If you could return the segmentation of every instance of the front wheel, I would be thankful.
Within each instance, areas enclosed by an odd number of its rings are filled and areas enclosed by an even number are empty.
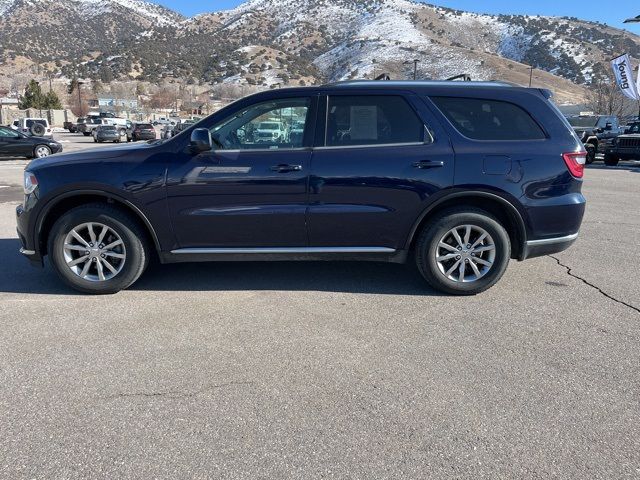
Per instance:
[[[92,294],[112,294],[129,287],[140,277],[148,263],[148,252],[143,231],[129,215],[111,206],[100,203],[83,205],[71,210],[59,218],[51,230],[48,241],[48,252],[54,269],[63,281],[80,292]]]
[[[51,150],[48,146],[44,145],[39,145],[35,147],[34,152],[34,157],[37,158],[43,158],[48,156],[52,154]]]
[[[505,229],[495,218],[485,211],[470,208],[445,210],[424,227],[416,246],[416,263],[422,275],[433,288],[446,293],[458,295],[472,295],[480,293],[490,288],[498,282],[506,270],[511,254],[510,239]]]

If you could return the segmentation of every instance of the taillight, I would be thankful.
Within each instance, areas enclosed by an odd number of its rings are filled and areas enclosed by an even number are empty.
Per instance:
[[[566,164],[568,169],[573,176],[577,178],[582,178],[584,174],[584,170],[586,162],[586,158],[587,154],[584,150],[580,152],[564,153],[563,158]]]

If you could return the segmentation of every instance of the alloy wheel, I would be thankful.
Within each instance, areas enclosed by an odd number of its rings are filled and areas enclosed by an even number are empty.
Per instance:
[[[126,262],[126,249],[123,241],[119,234],[112,228],[100,223],[91,222],[79,225],[70,230],[65,239],[63,246],[63,253],[66,264],[75,275],[92,282],[101,282],[110,280],[121,272]]]
[[[36,148],[35,153],[35,157],[37,158],[41,158],[49,156],[51,154],[51,150],[46,146],[42,145]]]
[[[476,281],[488,274],[494,263],[496,255],[496,246],[494,241],[487,231],[480,227],[473,225],[460,225],[449,230],[440,240],[435,250],[435,259],[441,274],[451,281],[462,283],[468,283]]]

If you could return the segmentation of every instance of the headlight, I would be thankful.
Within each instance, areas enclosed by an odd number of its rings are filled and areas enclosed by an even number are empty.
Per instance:
[[[34,192],[38,185],[38,181],[35,175],[28,171],[24,171],[24,182],[23,187],[25,195],[28,195]]]

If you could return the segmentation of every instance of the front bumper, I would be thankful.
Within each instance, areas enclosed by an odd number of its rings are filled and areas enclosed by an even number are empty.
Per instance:
[[[43,267],[43,258],[33,238],[28,235],[28,221],[29,214],[23,205],[18,205],[16,208],[17,230],[18,237],[21,244],[20,253],[26,257],[33,266]]]
[[[640,148],[634,147],[636,148],[630,147],[632,148],[617,147],[613,146],[606,149],[605,154],[613,156],[623,160],[640,160]]]

